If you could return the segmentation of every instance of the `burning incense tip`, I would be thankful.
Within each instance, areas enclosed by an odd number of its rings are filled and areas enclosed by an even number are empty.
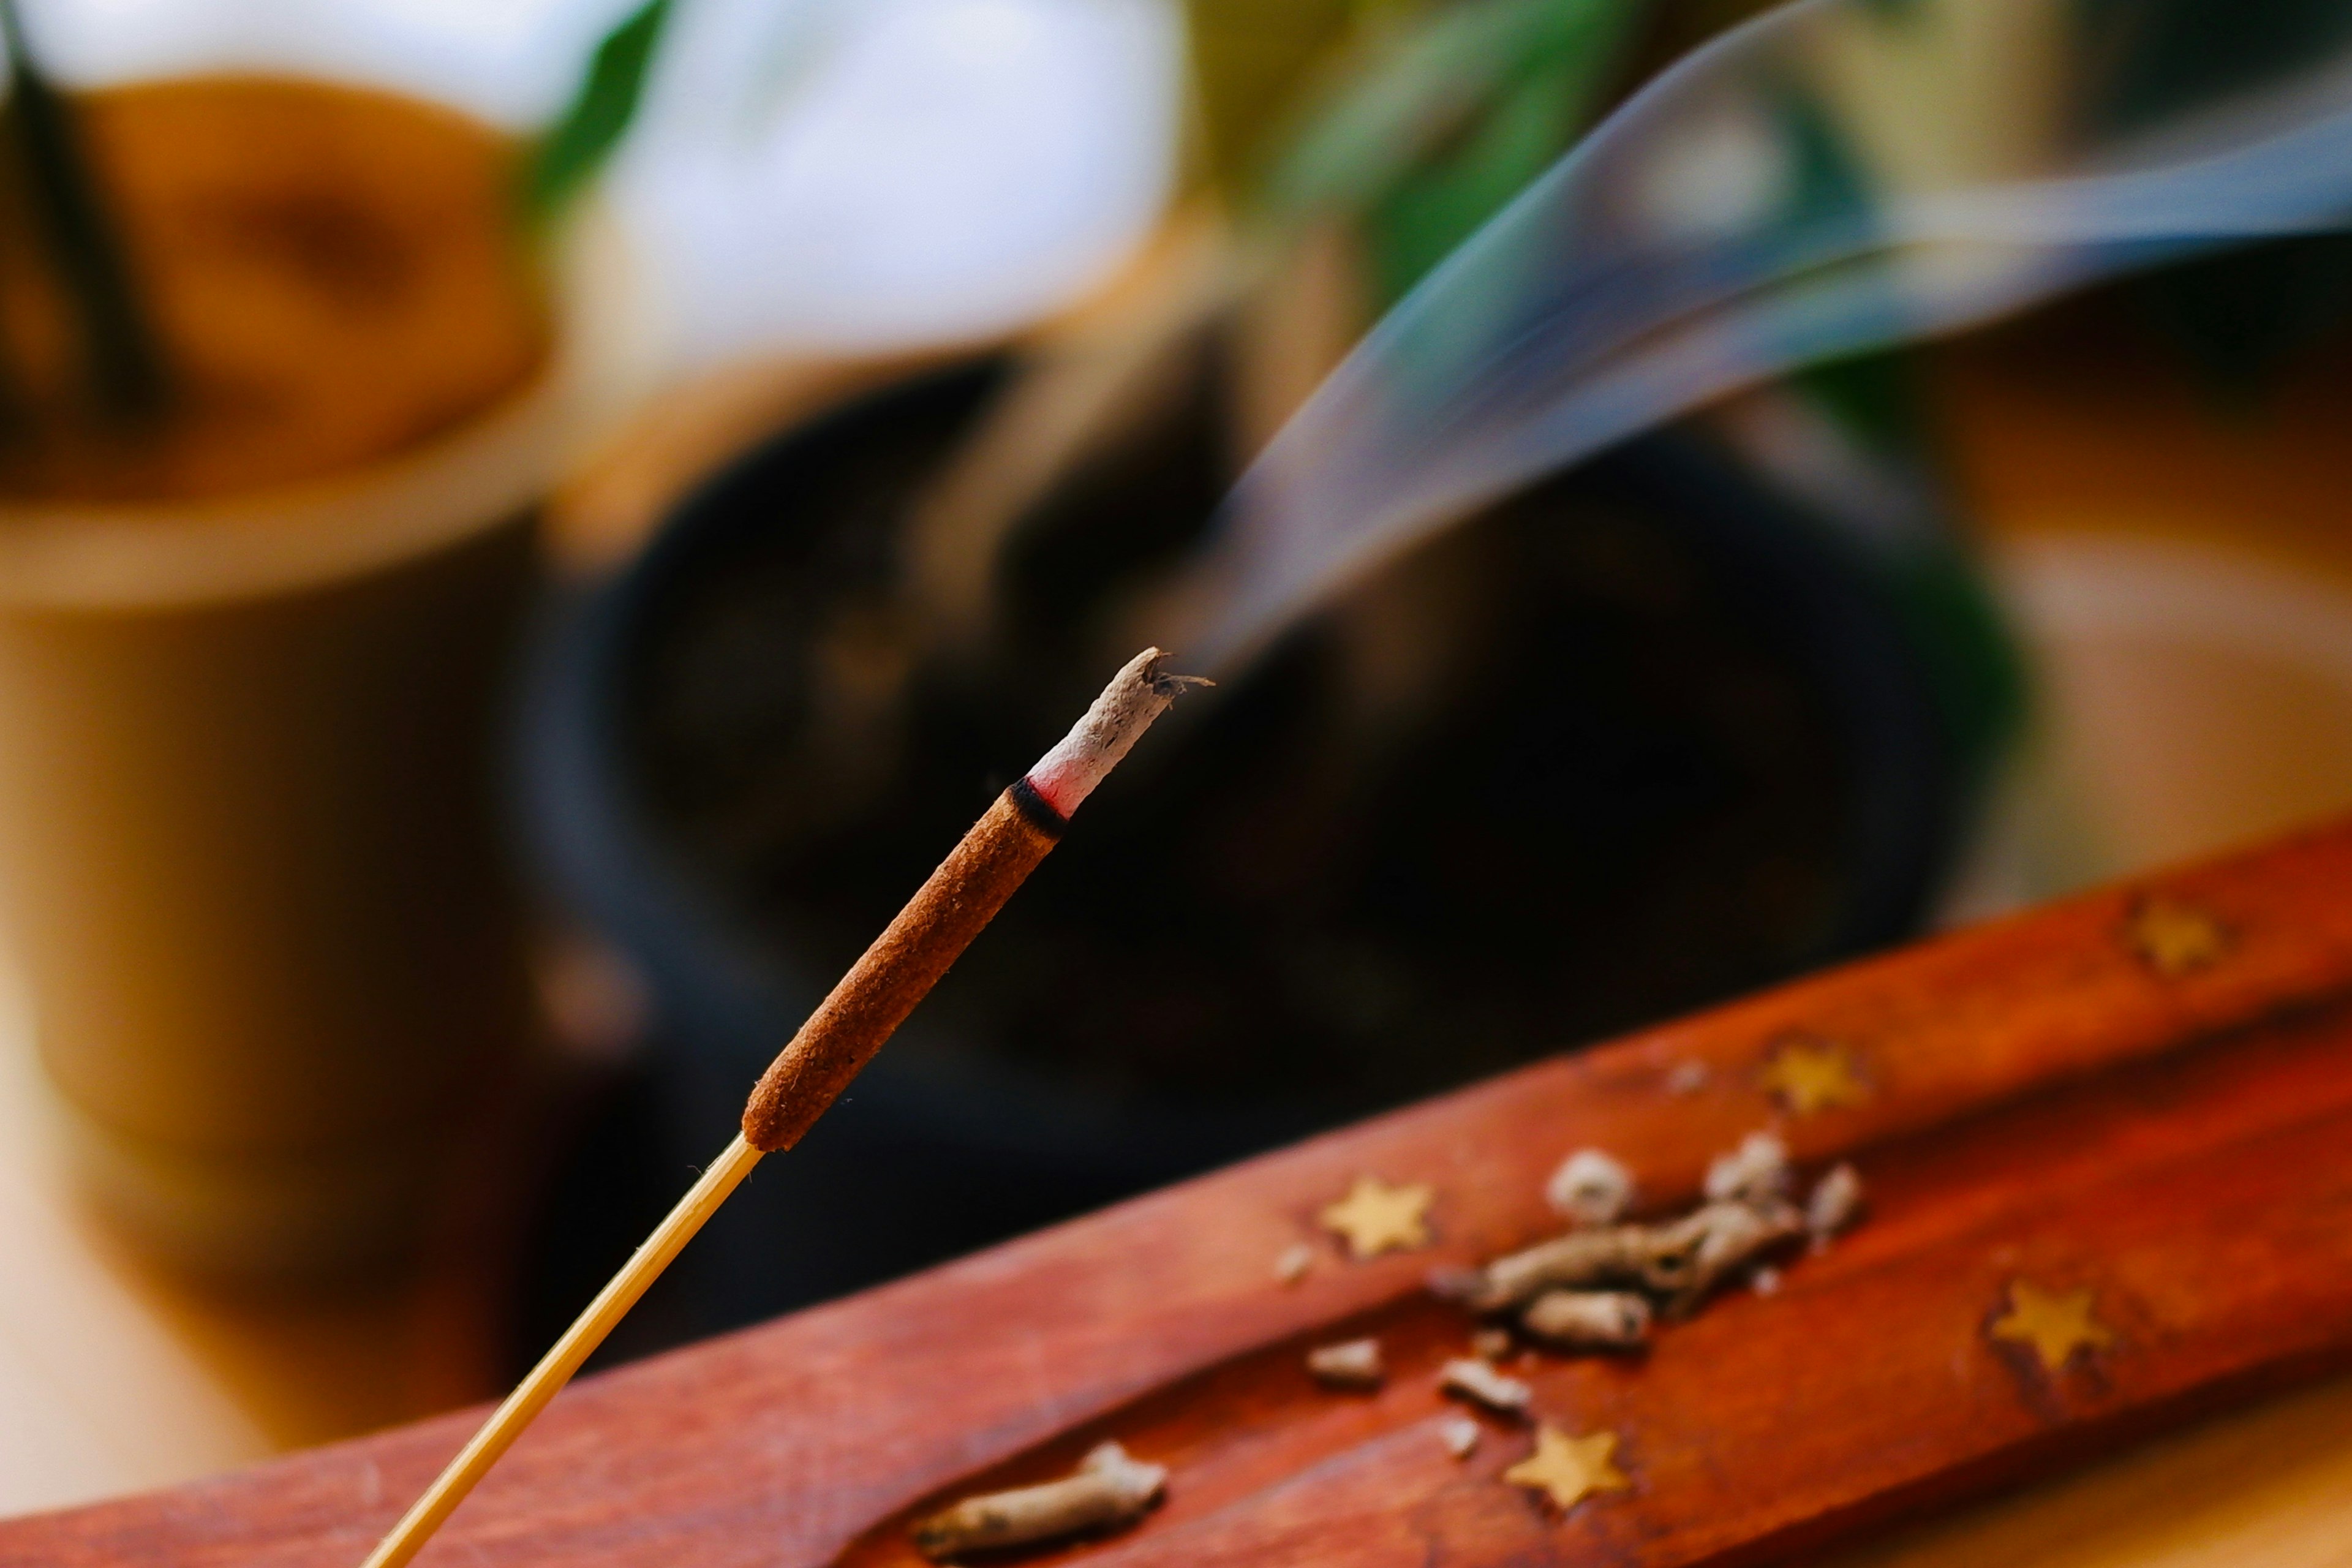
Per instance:
[[[1024,781],[1041,801],[1066,821],[1129,752],[1158,716],[1186,689],[1214,685],[1203,677],[1163,673],[1162,666],[1171,656],[1155,647],[1145,650],[1122,668],[1068,733],[1033,767]]]
[[[1071,815],[1175,698],[1205,679],[1161,673],[1165,652],[1150,647],[1121,669],[1068,734],[995,802],[816,1009],[761,1079],[743,1112],[743,1138],[762,1152],[793,1147],[841,1093],[1055,845]]]
[[[912,1531],[915,1545],[937,1562],[1123,1524],[1140,1517],[1162,1493],[1168,1474],[1165,1467],[1136,1461],[1116,1442],[1104,1442],[1088,1454],[1075,1475],[1058,1481],[970,1498],[918,1523]]]

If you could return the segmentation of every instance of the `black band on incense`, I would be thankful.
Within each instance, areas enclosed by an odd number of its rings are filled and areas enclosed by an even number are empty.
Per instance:
[[[1058,838],[1067,828],[1067,819],[1045,801],[1025,775],[1011,784],[1006,793],[1025,821],[1049,837]]]

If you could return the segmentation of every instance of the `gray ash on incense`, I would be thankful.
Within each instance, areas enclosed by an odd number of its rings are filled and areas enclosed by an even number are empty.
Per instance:
[[[1130,750],[1157,717],[1184,690],[1214,685],[1207,678],[1166,673],[1163,668],[1170,655],[1158,647],[1145,649],[1120,670],[1064,738],[1045,753],[1016,787],[1065,822]]]

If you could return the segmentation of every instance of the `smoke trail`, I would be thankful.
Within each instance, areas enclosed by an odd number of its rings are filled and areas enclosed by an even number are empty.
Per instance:
[[[1717,39],[1634,97],[1401,301],[1282,429],[1229,498],[1217,540],[1185,600],[1192,625],[1165,634],[1220,666],[1240,660],[1318,598],[1491,500],[1714,398],[1805,364],[1972,325],[2094,279],[2252,238],[2338,227],[2352,209],[2352,8],[2261,0],[2268,10],[2302,8],[2306,30],[2266,58],[2219,58],[2189,46],[2244,8],[2218,0],[1802,0]]]

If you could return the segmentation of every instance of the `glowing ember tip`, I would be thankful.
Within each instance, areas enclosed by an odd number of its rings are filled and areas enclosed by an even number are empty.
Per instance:
[[[1066,820],[1130,750],[1142,734],[1176,698],[1191,688],[1214,685],[1203,677],[1163,673],[1162,665],[1171,656],[1155,647],[1142,651],[1118,673],[1069,732],[1025,776],[1031,790]]]

